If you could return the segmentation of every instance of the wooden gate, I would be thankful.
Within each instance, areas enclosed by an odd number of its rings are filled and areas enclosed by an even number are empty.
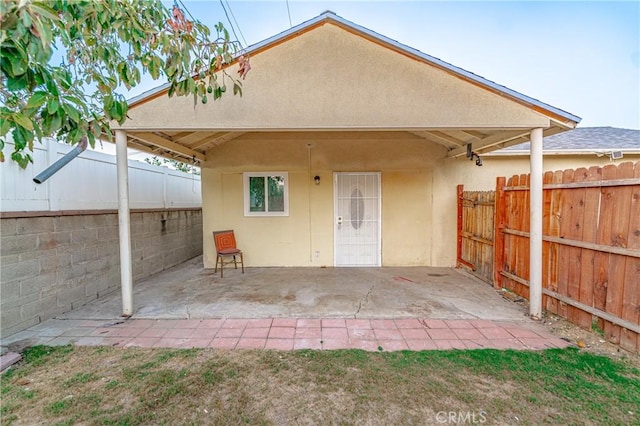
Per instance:
[[[464,191],[463,185],[458,185],[458,218],[457,263],[459,267],[463,266],[469,269],[476,276],[486,282],[493,285],[493,269],[495,198],[495,191]]]

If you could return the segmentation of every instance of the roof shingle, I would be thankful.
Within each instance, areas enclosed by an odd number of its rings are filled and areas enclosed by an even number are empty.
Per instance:
[[[640,151],[640,130],[618,128],[612,127],[584,127],[543,138],[543,150],[548,151],[560,151],[564,150],[568,151],[583,150],[606,151],[625,149],[635,149]],[[528,150],[530,149],[530,143],[526,142],[496,151],[495,153]]]

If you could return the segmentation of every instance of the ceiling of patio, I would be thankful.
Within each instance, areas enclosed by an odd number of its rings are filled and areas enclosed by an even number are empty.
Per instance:
[[[127,131],[128,144],[132,148],[159,156],[185,162],[191,163],[195,160],[204,161],[208,150],[249,133],[240,131]],[[422,138],[426,142],[436,144],[447,148],[447,158],[462,157],[466,155],[466,144],[472,144],[474,152],[480,154],[518,144],[529,140],[530,129],[491,130],[487,129],[476,130],[439,129],[431,130],[402,131],[402,133],[409,133]],[[553,127],[545,130],[545,137],[566,130],[559,127]]]

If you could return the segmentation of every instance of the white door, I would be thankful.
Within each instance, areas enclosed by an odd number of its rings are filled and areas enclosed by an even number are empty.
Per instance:
[[[335,266],[381,266],[381,208],[380,185],[380,173],[334,173],[334,220]]]

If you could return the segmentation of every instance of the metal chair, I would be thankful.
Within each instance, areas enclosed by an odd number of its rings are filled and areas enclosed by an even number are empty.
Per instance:
[[[226,230],[222,231],[214,231],[213,236],[216,248],[217,255],[216,260],[216,265],[213,273],[217,273],[218,262],[220,262],[221,279],[223,276],[224,263],[228,264],[233,263],[237,270],[237,264],[240,263],[242,268],[242,273],[244,273],[243,254],[241,250],[236,247],[236,242],[233,230]],[[239,263],[236,257],[240,258]]]

